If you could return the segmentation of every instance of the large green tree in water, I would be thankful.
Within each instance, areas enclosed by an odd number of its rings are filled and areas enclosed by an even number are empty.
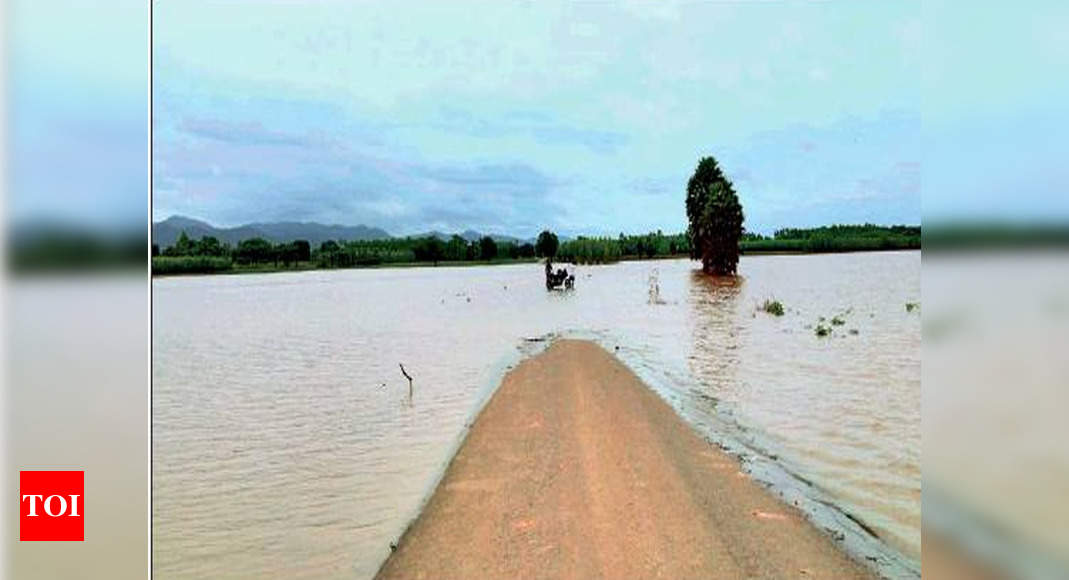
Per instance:
[[[743,230],[743,210],[730,180],[724,175],[715,159],[710,156],[701,159],[687,186],[686,209],[689,222],[688,235],[691,240],[691,259],[701,259],[704,272],[715,275],[732,275],[736,273],[739,254],[739,243]]]

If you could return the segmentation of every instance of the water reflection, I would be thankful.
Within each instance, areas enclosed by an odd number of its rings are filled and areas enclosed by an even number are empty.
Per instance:
[[[690,308],[694,319],[693,348],[687,362],[695,378],[718,401],[717,413],[738,427],[739,440],[779,462],[829,496],[891,544],[919,560],[920,476],[920,315],[904,306],[919,299],[919,252],[882,255],[820,256],[780,256],[744,261],[746,278],[737,285],[691,273]],[[784,316],[774,316],[761,310],[760,303],[773,296],[785,305]],[[827,336],[817,336],[815,327],[823,324],[831,329]]]
[[[740,337],[744,330],[739,321],[739,303],[745,281],[744,277],[715,277],[706,275],[700,270],[693,270],[689,275],[688,303],[693,320],[692,333],[692,351],[688,358],[690,369],[697,382],[704,390],[694,393],[700,398],[714,405],[722,398],[725,390],[736,388],[739,362],[738,349]]]

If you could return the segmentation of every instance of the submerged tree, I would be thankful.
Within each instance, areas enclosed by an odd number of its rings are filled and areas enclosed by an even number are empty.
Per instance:
[[[739,240],[742,235],[744,217],[742,207],[730,181],[723,173],[713,157],[706,157],[701,159],[687,186],[686,209],[689,222],[688,235],[691,241],[691,259],[701,259],[704,272],[716,275],[732,275],[736,273],[739,254]]]

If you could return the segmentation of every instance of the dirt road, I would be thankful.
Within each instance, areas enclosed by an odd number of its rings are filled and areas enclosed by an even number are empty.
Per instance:
[[[511,371],[478,418],[419,519],[409,529],[378,575],[382,578],[867,578],[872,574],[843,555],[830,539],[739,471],[738,462],[699,437],[674,411],[613,356],[592,342],[561,340]]]

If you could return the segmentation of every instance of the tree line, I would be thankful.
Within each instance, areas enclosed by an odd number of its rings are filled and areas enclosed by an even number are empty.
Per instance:
[[[757,236],[744,236],[740,243],[740,248],[744,253],[777,252],[825,253],[836,252],[921,249],[921,226],[908,226],[904,225],[882,226],[871,224],[860,225],[834,225],[811,228],[788,228],[777,230],[771,237]]]
[[[259,270],[277,268],[343,268],[412,263],[508,262],[548,257],[561,261],[578,264],[610,263],[622,260],[692,256],[692,238],[686,233],[667,234],[659,231],[636,235],[620,234],[616,237],[579,237],[561,242],[556,234],[547,230],[539,235],[535,243],[498,241],[488,236],[470,241],[456,234],[446,240],[435,237],[400,238],[355,241],[329,240],[313,248],[306,239],[283,243],[272,243],[262,238],[251,238],[232,246],[208,235],[194,241],[183,232],[174,244],[162,250],[153,245],[153,272],[157,274],[218,272],[234,270]],[[884,226],[865,224],[779,229],[769,236],[744,231],[738,243],[742,254],[787,252],[804,253],[899,249],[917,249],[921,247],[921,226]]]
[[[864,225],[836,225],[813,228],[785,228],[776,231],[770,236],[744,231],[738,243],[739,251],[743,254],[778,253],[815,253],[909,249],[921,249],[921,226],[890,226]],[[609,263],[621,260],[692,256],[692,238],[685,233],[667,234],[659,231],[638,235],[626,235],[622,233],[617,237],[580,237],[561,243],[558,259],[579,264]]]
[[[470,241],[456,234],[446,241],[434,236],[367,240],[330,240],[322,242],[317,249],[304,240],[296,240],[285,243],[272,243],[262,238],[246,239],[233,247],[209,235],[194,241],[183,231],[174,244],[161,250],[157,245],[153,245],[153,272],[157,274],[208,273],[232,270],[261,270],[275,268],[345,268],[423,262],[436,265],[441,262],[489,262],[530,260],[547,255],[545,246],[524,242],[498,241],[489,236]]]
[[[627,235],[621,232],[618,237],[590,237],[580,236],[561,244],[558,256],[561,260],[578,264],[610,263],[624,259],[648,259],[652,258],[689,255],[691,244],[686,234],[665,234],[659,230],[641,235]]]

